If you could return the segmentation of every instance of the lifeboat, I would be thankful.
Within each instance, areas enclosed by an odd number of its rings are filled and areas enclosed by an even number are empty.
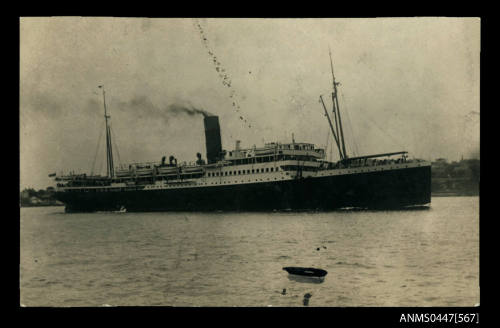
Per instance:
[[[183,167],[182,172],[185,173],[201,173],[203,172],[203,168],[199,167]]]
[[[165,166],[163,167],[159,167],[157,168],[158,174],[167,174],[176,173],[177,171],[177,167],[173,166]]]
[[[139,168],[135,170],[137,171],[136,172],[137,176],[144,176],[151,175],[153,173],[153,169],[151,168]]]
[[[119,169],[115,171],[116,176],[119,177],[123,177],[130,176],[131,173],[130,170],[126,169]]]

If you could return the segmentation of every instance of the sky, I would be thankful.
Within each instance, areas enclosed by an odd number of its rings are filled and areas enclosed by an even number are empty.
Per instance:
[[[236,140],[241,140],[241,147],[261,146],[266,142],[291,142],[293,135],[296,142],[310,142],[327,149],[328,159],[338,160],[338,151],[330,147],[333,141],[319,96],[323,95],[327,108],[331,110],[332,78],[329,55],[331,50],[335,76],[339,85],[339,99],[348,156],[407,150],[412,157],[432,160],[445,157],[450,161],[466,158],[479,158],[480,18],[270,19],[203,19],[31,17],[20,19],[20,188],[44,189],[54,184],[48,174],[55,172],[105,173],[104,111],[102,90],[98,85],[103,85],[113,134],[115,164],[160,161],[162,156],[173,155],[181,161],[196,161],[196,152],[206,154],[202,115],[196,115],[193,111],[205,111],[219,116],[223,149],[234,150]]]

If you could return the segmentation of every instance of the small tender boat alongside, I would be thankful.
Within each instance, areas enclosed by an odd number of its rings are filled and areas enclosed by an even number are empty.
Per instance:
[[[113,212],[118,213],[126,213],[127,211],[125,207],[123,206],[121,206],[119,210]]]

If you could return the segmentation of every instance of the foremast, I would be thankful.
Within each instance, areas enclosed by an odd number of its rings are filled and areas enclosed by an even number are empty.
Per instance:
[[[101,88],[103,93],[104,115],[105,119],[106,137],[106,148],[107,170],[107,175],[109,178],[113,178],[115,176],[114,171],[113,155],[112,151],[112,147],[111,132],[109,123],[108,119],[110,119],[110,117],[107,113],[106,103],[105,98],[105,93],[104,86],[100,84],[99,88]]]

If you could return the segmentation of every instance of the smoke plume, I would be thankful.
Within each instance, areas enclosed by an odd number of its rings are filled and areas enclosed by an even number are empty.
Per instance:
[[[214,115],[205,110],[197,108],[188,103],[180,102],[175,102],[169,105],[160,106],[155,104],[145,96],[137,96],[126,102],[120,102],[117,107],[122,111],[135,116],[140,119],[161,119],[166,123],[171,119],[179,115],[186,115],[190,117],[193,117],[197,115],[210,116]]]
[[[204,116],[205,117],[209,116],[213,116],[214,115],[202,109],[199,109],[192,106],[185,106],[178,104],[171,104],[168,108],[167,110],[173,114],[177,114],[184,113],[190,116],[198,115],[200,114]]]

